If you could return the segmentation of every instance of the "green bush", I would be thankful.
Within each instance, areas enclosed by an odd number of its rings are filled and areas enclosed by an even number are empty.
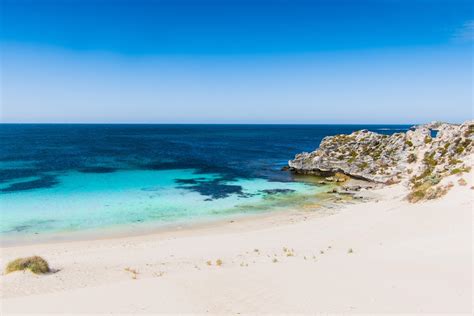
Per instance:
[[[451,170],[451,173],[452,175],[466,173],[464,172],[468,172],[472,169],[469,167],[464,167],[464,166],[460,168],[455,168]]]
[[[435,167],[437,165],[437,161],[434,158],[435,152],[429,153],[431,154],[426,153],[424,158],[423,161],[426,166],[431,169]]]
[[[9,262],[6,268],[6,272],[7,274],[12,272],[19,271],[29,270],[36,274],[42,274],[50,272],[49,266],[46,260],[38,256],[34,256],[30,257],[24,258],[19,258]]]
[[[462,154],[464,152],[465,148],[464,146],[460,145],[456,147],[455,152],[455,153],[459,154]]]
[[[409,202],[414,203],[415,203],[425,198],[426,194],[426,190],[414,190],[416,191],[412,191],[408,196],[408,198]]]
[[[453,175],[457,174],[462,173],[462,170],[460,168],[456,168],[451,170],[451,174]]]
[[[408,163],[412,163],[416,162],[417,158],[415,154],[414,153],[410,153],[408,156],[407,161]]]

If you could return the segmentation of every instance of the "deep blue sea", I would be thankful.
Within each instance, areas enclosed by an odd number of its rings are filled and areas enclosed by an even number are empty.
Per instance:
[[[282,169],[295,154],[316,149],[323,137],[365,129],[387,134],[408,130],[409,126],[391,125],[131,125],[1,124],[0,129],[0,216],[0,235],[3,243],[40,240],[60,236],[65,239],[79,232],[105,235],[111,231],[136,231],[159,228],[171,224],[188,224],[194,222],[273,211],[290,208],[318,205],[320,198],[317,194],[328,190],[309,177],[296,177]]]

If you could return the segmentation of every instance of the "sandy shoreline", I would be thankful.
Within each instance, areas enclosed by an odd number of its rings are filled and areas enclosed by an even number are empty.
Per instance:
[[[412,313],[470,313],[472,308],[472,230],[473,182],[471,173],[463,177],[469,182],[466,186],[455,185],[448,195],[440,199],[417,204],[410,204],[401,198],[406,194],[402,186],[393,186],[375,191],[381,198],[368,202],[347,205],[336,212],[329,210],[330,217],[306,211],[285,212],[253,219],[239,219],[229,223],[133,237],[43,244],[17,247],[5,247],[1,249],[1,268],[13,258],[36,254],[45,257],[58,272],[43,276],[36,276],[29,273],[16,273],[0,276],[3,313],[104,313],[138,313],[142,312],[187,313],[307,313],[315,312]],[[216,266],[216,260],[222,260],[222,266]]]

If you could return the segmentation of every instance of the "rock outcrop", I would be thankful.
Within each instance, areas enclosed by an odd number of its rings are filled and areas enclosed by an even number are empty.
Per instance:
[[[342,135],[330,136],[323,139],[319,148],[310,153],[303,153],[296,155],[294,160],[289,161],[289,167],[293,172],[326,176],[338,173],[342,173],[355,178],[386,184],[395,183],[405,180],[412,187],[423,187],[428,180],[435,184],[441,178],[447,175],[466,171],[471,168],[474,149],[474,121],[469,121],[460,125],[441,123],[432,123],[414,127],[405,133],[395,133],[391,135],[383,135],[365,130],[357,131],[349,135]],[[431,130],[437,130],[436,138],[431,136]]]

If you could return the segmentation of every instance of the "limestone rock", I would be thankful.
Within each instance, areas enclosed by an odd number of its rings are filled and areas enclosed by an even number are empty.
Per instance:
[[[322,141],[318,149],[310,153],[297,154],[288,164],[290,169],[297,173],[313,174],[331,178],[335,173],[341,173],[355,178],[387,184],[399,182],[404,179],[421,175],[429,168],[430,172],[441,173],[451,173],[458,168],[468,168],[465,157],[473,154],[474,121],[469,121],[459,125],[435,122],[425,125],[420,125],[404,133],[397,133],[390,135],[383,135],[365,130],[357,131],[349,135],[340,135],[325,137]],[[431,138],[431,132],[434,128],[438,131],[436,137]]]

